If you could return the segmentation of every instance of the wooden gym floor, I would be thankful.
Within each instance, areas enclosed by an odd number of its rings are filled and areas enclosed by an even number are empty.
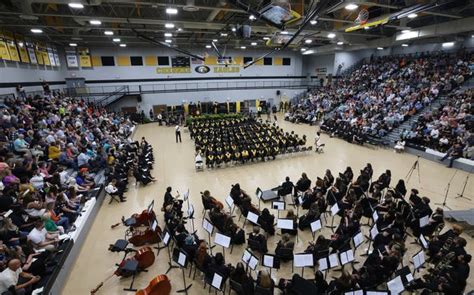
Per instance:
[[[351,166],[356,177],[364,166],[370,161],[374,169],[374,179],[387,169],[392,169],[392,186],[401,178],[405,178],[417,157],[409,154],[395,154],[393,150],[358,146],[322,134],[322,142],[326,144],[325,153],[300,154],[280,157],[273,161],[196,172],[194,165],[194,145],[187,133],[183,133],[183,143],[175,143],[174,128],[151,124],[139,126],[134,137],[138,140],[143,136],[153,145],[155,158],[153,174],[158,181],[145,187],[135,187],[133,179],[127,191],[127,203],[103,203],[80,252],[78,259],[70,274],[62,294],[75,295],[89,294],[90,290],[116,270],[115,264],[121,262],[122,254],[109,252],[107,247],[118,239],[123,238],[125,230],[123,225],[111,230],[110,225],[119,222],[122,216],[128,217],[132,214],[143,211],[151,201],[155,200],[155,209],[162,229],[164,225],[161,207],[166,186],[172,186],[174,195],[177,189],[181,194],[190,189],[190,199],[196,210],[195,227],[199,236],[203,238],[207,237],[202,228],[202,206],[199,192],[209,189],[212,195],[223,202],[230,190],[232,184],[237,183],[253,197],[256,188],[269,189],[278,185],[288,176],[296,183],[302,172],[306,172],[313,183],[317,176],[322,177],[328,167],[334,175],[345,170],[346,166]],[[407,184],[407,189],[416,188],[420,191],[420,195],[430,197],[433,209],[443,200],[448,182],[455,174],[449,191],[447,205],[454,210],[472,208],[472,201],[454,198],[461,192],[467,173],[447,168],[441,164],[420,159],[420,180],[416,171]],[[137,275],[135,288],[145,288],[151,279],[167,270],[168,264],[168,254],[163,249],[148,272]],[[128,287],[131,279],[120,279],[114,275],[101,289],[97,294],[126,294],[123,288]],[[301,136],[305,133],[311,144],[317,127],[306,125],[297,125],[286,122],[279,115],[280,125],[286,131],[294,131]],[[180,269],[174,269],[167,275],[171,280],[173,294],[184,286]],[[207,294],[201,278],[197,276],[194,281],[186,277],[187,284],[192,283],[189,294]],[[310,231],[300,232],[294,253],[302,252],[312,238]],[[228,249],[225,254],[226,263],[236,264],[240,259],[245,245],[234,247],[232,255]],[[281,270],[271,272],[276,282],[280,278],[292,278],[291,263],[282,263]],[[408,252],[404,258],[404,265],[408,265],[410,257],[420,250],[419,245],[410,245],[411,237],[407,242]],[[276,235],[268,240],[269,253],[273,253],[280,236]],[[472,199],[474,190],[474,182],[471,178],[464,192]],[[464,235],[468,241],[467,252],[474,253],[474,240]],[[466,291],[474,289],[474,273],[472,269]],[[356,258],[364,252],[368,244],[363,244],[356,252]],[[321,233],[329,238],[331,231],[325,227]],[[304,271],[305,278],[313,278],[310,269]],[[341,274],[331,271],[327,278]],[[251,225],[246,225],[246,232],[251,232]],[[270,203],[262,203],[262,207],[270,207]],[[362,227],[365,234],[369,227]],[[192,229],[189,221],[186,228]],[[216,246],[214,253],[221,250]],[[300,269],[295,268],[295,272],[301,273]],[[243,219],[238,223],[242,227]],[[340,222],[336,218],[335,225]]]

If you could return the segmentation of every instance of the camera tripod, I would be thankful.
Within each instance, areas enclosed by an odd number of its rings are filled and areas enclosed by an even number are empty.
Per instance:
[[[417,156],[417,157],[416,161],[415,161],[407,174],[405,178],[407,183],[408,183],[413,174],[413,173],[416,169],[418,177],[418,182],[421,183],[420,170],[419,162],[420,156]]]

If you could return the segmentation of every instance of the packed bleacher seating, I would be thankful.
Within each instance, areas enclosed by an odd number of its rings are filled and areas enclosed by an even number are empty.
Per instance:
[[[136,176],[143,184],[143,177],[150,176],[143,169],[149,169],[153,159],[149,154],[151,150],[144,138],[141,144],[128,139],[134,127],[130,120],[120,114],[108,112],[103,108],[78,100],[71,99],[56,92],[40,96],[5,99],[0,119],[0,162],[1,172],[0,209],[1,244],[0,271],[0,294],[29,294],[32,290],[48,284],[52,274],[59,271],[58,262],[62,260],[71,239],[77,238],[77,232],[84,223],[83,215],[98,195],[106,175],[116,183],[116,187],[110,190],[125,192],[129,169],[141,170]],[[22,268],[19,285],[10,280],[9,273]]]
[[[287,118],[292,121],[299,122],[314,123],[322,114],[330,112],[335,107],[334,111],[321,123],[321,129],[331,134],[345,139],[350,142],[361,143],[365,142],[368,136],[382,138],[395,128],[428,105],[441,94],[448,93],[464,82],[472,74],[468,66],[472,60],[472,53],[464,51],[453,53],[437,52],[398,56],[373,57],[343,79],[337,80],[332,88],[316,89],[297,107],[287,114]],[[335,99],[333,103],[328,102]]]
[[[410,130],[403,130],[401,134],[401,140],[407,141],[407,145],[414,145],[433,149],[445,153],[458,142],[461,145],[463,150],[462,156],[469,159],[474,159],[473,148],[474,142],[473,131],[473,111],[472,107],[473,89],[462,89],[448,95],[445,103],[441,105],[438,109],[422,114],[414,124]]]
[[[291,200],[291,208],[287,208],[285,217],[276,218],[267,208],[261,209],[252,204],[252,198],[237,184],[233,185],[225,202],[229,204],[229,198],[247,220],[239,227],[240,218],[234,220],[232,207],[224,209],[224,205],[207,191],[202,194],[204,209],[203,226],[212,236],[214,227],[221,234],[230,237],[231,243],[242,244],[243,230],[248,231],[247,248],[236,256],[242,257],[236,265],[226,262],[225,256],[220,252],[212,249],[211,238],[200,238],[195,232],[186,230],[185,225],[189,221],[183,211],[182,201],[172,196],[170,187],[164,197],[166,231],[171,234],[175,241],[173,253],[182,252],[194,268],[193,280],[198,272],[204,276],[204,285],[221,291],[227,282],[230,289],[242,294],[274,294],[277,287],[284,294],[344,294],[358,290],[367,291],[389,289],[393,292],[406,290],[423,294],[438,292],[449,294],[462,294],[469,274],[469,266],[472,256],[466,252],[466,240],[460,236],[463,228],[456,226],[443,233],[444,221],[442,208],[432,208],[428,197],[421,197],[416,189],[408,191],[402,179],[393,185],[390,169],[373,179],[373,168],[368,164],[355,176],[351,167],[334,177],[329,169],[313,183],[304,172],[295,186],[287,177],[285,184],[291,183],[290,190],[285,190],[280,201],[285,203],[288,196]],[[296,260],[296,255],[303,255],[308,267],[315,267],[315,277],[307,278],[294,274],[291,278],[279,276],[283,271],[276,273],[277,282],[268,276],[267,271],[259,271],[255,279],[244,268],[253,268],[252,258],[270,268],[285,268],[284,262]],[[299,231],[316,231],[315,240],[310,240],[303,253],[294,253],[295,241]],[[408,256],[408,246],[413,239],[423,249],[412,257],[414,265],[404,264],[404,257]],[[325,271],[351,263],[352,267],[342,268],[342,274],[338,277],[324,276]],[[334,231],[329,235],[319,230],[323,221],[328,226],[334,224]],[[370,241],[366,250],[357,254],[358,248],[365,240]],[[371,220],[368,231],[363,228],[362,218]],[[426,267],[421,275],[415,275],[411,268],[420,269]],[[294,214],[293,206],[300,206],[300,218]],[[290,225],[281,227],[280,220],[290,221]],[[216,275],[220,277],[218,286],[214,284]],[[314,222],[319,222],[319,228],[313,230]],[[269,247],[273,238],[277,248]],[[281,237],[273,236],[280,230]],[[400,279],[399,286],[393,280]],[[358,266],[352,263],[358,259]]]
[[[470,76],[469,63],[472,54],[462,51],[455,53],[443,53],[439,52],[419,55],[394,57],[390,56],[373,59],[369,64],[365,64],[351,75],[346,83],[354,90],[353,95],[342,104],[337,107],[333,115],[322,124],[322,129],[351,142],[362,143],[366,136],[383,137],[403,122],[419,112],[428,105],[442,93],[448,93],[462,83],[466,77]]]

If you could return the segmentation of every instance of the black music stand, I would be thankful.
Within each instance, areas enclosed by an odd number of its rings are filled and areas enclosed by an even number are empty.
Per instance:
[[[314,241],[316,236],[316,232],[319,230],[321,230],[322,226],[321,219],[318,219],[310,223],[310,225],[312,233],[313,241]]]
[[[187,253],[183,251],[179,251],[178,249],[175,249],[173,253],[173,259],[179,266],[179,267],[182,271],[183,280],[183,284],[184,288],[175,292],[179,293],[183,293],[188,294],[188,291],[192,285],[193,284],[191,284],[187,286],[186,283],[185,277],[185,273],[184,269],[187,267],[188,261]],[[174,255],[176,251],[177,255]]]
[[[464,195],[467,184],[469,181],[470,175],[472,172],[474,168],[471,168],[469,172],[466,176],[461,193],[456,196],[455,198],[463,198],[468,200],[472,200],[472,199],[467,197]]]
[[[168,274],[170,270],[174,268],[178,268],[178,266],[173,265],[172,262],[171,252],[169,247],[170,245],[171,236],[167,230],[166,230],[162,232],[162,236],[161,239],[163,243],[164,247],[168,248],[167,249],[169,259],[168,264],[169,266],[165,274]]]
[[[130,284],[129,288],[125,288],[123,289],[124,291],[135,292],[138,290],[136,289],[134,289],[133,286],[136,275],[138,272],[138,261],[133,259],[129,259],[131,260],[127,260],[122,268],[122,270],[132,274],[132,280]]]
[[[225,234],[216,233],[214,241],[215,244],[218,245],[222,246],[222,251],[224,259],[225,257],[225,249],[231,247],[231,250],[231,254],[232,252],[233,244],[231,245],[231,237],[224,235]]]
[[[214,247],[215,246],[211,246],[211,236],[213,232],[214,228],[214,226],[211,222],[211,221],[206,218],[204,218],[203,221],[203,227],[208,234],[208,238],[210,254],[212,255],[212,250]]]
[[[280,269],[280,260],[277,256],[269,254],[264,254],[262,257],[262,266],[264,266],[270,268],[270,276],[272,272],[273,267],[275,269]]]

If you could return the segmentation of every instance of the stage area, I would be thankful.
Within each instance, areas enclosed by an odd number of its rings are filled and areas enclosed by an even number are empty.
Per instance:
[[[372,163],[375,179],[388,168],[392,171],[392,187],[400,178],[404,179],[417,157],[407,154],[395,154],[392,149],[374,149],[347,143],[341,140],[322,135],[321,142],[326,144],[325,153],[319,154],[314,152],[310,155],[294,155],[281,157],[270,161],[232,167],[225,169],[207,169],[202,172],[196,172],[194,164],[194,144],[188,133],[183,132],[183,143],[175,143],[175,129],[152,123],[139,126],[134,137],[139,140],[143,135],[153,145],[155,157],[153,175],[158,181],[145,187],[134,187],[131,180],[127,194],[127,203],[109,203],[105,200],[96,218],[62,294],[89,294],[90,290],[116,270],[115,263],[120,262],[122,254],[109,252],[107,247],[118,239],[123,238],[125,230],[123,225],[111,230],[110,225],[119,222],[122,216],[128,217],[132,214],[143,211],[151,200],[155,200],[155,211],[162,228],[164,224],[163,214],[160,210],[166,187],[172,186],[174,195],[177,189],[181,194],[190,189],[190,199],[195,208],[196,214],[195,225],[199,236],[203,238],[207,237],[202,227],[202,206],[200,192],[210,190],[212,196],[223,202],[231,188],[231,184],[238,183],[253,199],[256,188],[268,189],[279,185],[288,175],[294,183],[300,178],[302,172],[306,172],[309,178],[314,182],[317,176],[322,177],[326,169],[330,169],[335,176],[348,166],[352,167],[356,178],[361,170],[368,162]],[[407,189],[416,188],[420,191],[420,196],[429,196],[432,208],[436,208],[435,203],[442,202],[448,182],[456,171],[438,163],[421,159],[420,163],[421,181],[415,171],[407,185]],[[451,184],[447,204],[454,210],[471,208],[473,203],[465,199],[454,199],[461,191],[467,173],[458,170]],[[135,288],[145,288],[151,279],[167,270],[168,254],[162,250],[154,264],[150,267],[148,272],[139,274],[135,282]],[[119,279],[115,277],[106,283],[97,294],[125,294],[123,288],[128,287],[130,279]],[[306,125],[297,125],[285,122],[279,117],[280,126],[286,131],[294,131],[301,136],[305,134],[308,139],[308,144],[312,143],[316,128]],[[302,253],[312,239],[310,231],[300,231],[294,253]],[[226,262],[234,265],[239,262],[246,245],[234,246],[232,255],[228,250],[225,255]],[[173,269],[168,275],[171,280],[173,294],[184,286],[180,269]],[[272,276],[277,283],[280,278],[292,278],[291,262],[284,263],[278,272],[272,270]],[[198,277],[193,281],[186,276],[187,283],[193,284],[188,294],[208,294],[203,288],[202,279]],[[404,257],[403,265],[410,265],[410,257],[420,250],[420,246],[410,244],[414,239],[409,237],[406,243],[408,250]],[[269,253],[273,253],[280,236],[276,235],[268,239]],[[467,253],[474,253],[474,240],[463,234],[467,241]],[[474,183],[471,179],[465,190],[468,197],[473,197]],[[474,273],[471,272],[466,291],[474,289]],[[356,252],[357,261],[369,244],[364,244]],[[305,278],[314,278],[312,272],[309,268],[304,271]],[[330,229],[324,227],[321,233],[329,238],[331,234]],[[331,271],[327,277],[340,276],[340,272]],[[245,231],[250,234],[252,226],[247,223]],[[213,253],[221,251],[221,247],[215,247]],[[362,227],[363,232],[367,235],[368,227]],[[443,231],[452,227],[448,223]],[[261,206],[271,207],[270,202]],[[335,224],[339,224],[339,217],[336,217]],[[295,272],[301,273],[301,269],[295,268]],[[271,213],[277,215],[277,211],[271,210]],[[243,226],[243,218],[238,224]],[[189,222],[186,227],[191,230]],[[252,203],[258,204],[255,198]],[[421,274],[415,274],[416,279]],[[357,263],[356,268],[362,265]],[[474,265],[471,261],[471,269]]]

